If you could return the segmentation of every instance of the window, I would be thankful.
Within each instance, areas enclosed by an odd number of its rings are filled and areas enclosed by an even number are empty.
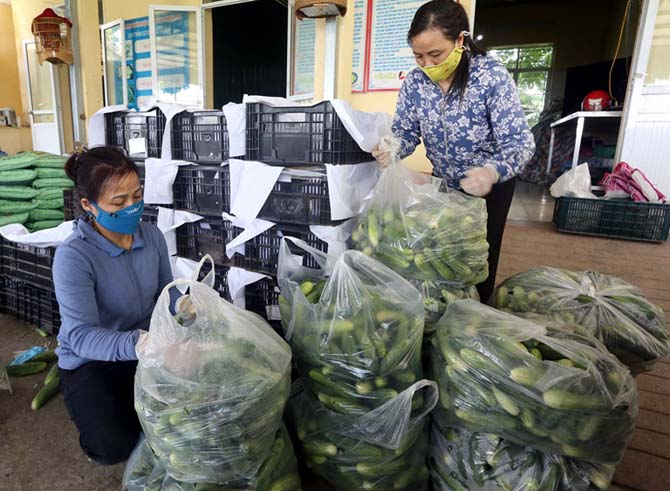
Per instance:
[[[517,86],[521,102],[529,124],[532,128],[538,121],[540,114],[545,106],[545,101],[549,87],[549,80],[553,54],[553,45],[528,45],[527,46],[496,48],[491,49],[489,53],[499,59],[504,64],[511,74]]]

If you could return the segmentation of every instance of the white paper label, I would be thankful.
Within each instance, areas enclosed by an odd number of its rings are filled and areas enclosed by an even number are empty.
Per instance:
[[[279,306],[277,305],[268,305],[270,306],[266,306],[266,311],[268,320],[274,321],[278,321],[281,320],[281,316]]]
[[[146,138],[132,138],[128,140],[129,150],[129,155],[147,154],[146,142]]]

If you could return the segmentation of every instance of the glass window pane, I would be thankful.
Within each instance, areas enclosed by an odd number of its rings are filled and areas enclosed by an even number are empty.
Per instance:
[[[517,59],[519,50],[515,48],[511,48],[507,49],[493,49],[489,51],[490,55],[496,57],[504,64],[506,68],[511,69],[516,68]]]
[[[538,68],[549,67],[551,66],[552,52],[552,46],[544,46],[540,47],[521,48],[520,50],[519,68]]]
[[[55,122],[54,114],[50,114],[39,114],[33,115],[33,119],[34,123],[51,123]]]
[[[522,106],[527,117],[529,125],[532,127],[539,119],[540,114],[544,107],[548,74],[548,72],[520,72],[518,78],[517,86]]]
[[[156,55],[158,95],[158,101],[177,102],[185,104],[202,105],[202,88],[199,82],[198,65],[198,45],[196,23],[197,19],[196,12],[188,11],[155,11]]]
[[[26,47],[28,63],[30,90],[30,94],[32,101],[32,108],[34,111],[41,110],[53,110],[53,94],[51,76],[51,64],[47,62],[40,66],[37,56],[34,43],[28,43]]]
[[[661,0],[656,20],[650,53],[647,71],[647,77],[645,81],[645,86],[670,86],[670,0]]]
[[[104,30],[105,56],[105,78],[107,86],[106,100],[108,105],[124,104],[123,89],[123,54],[122,35],[120,25],[117,25]]]

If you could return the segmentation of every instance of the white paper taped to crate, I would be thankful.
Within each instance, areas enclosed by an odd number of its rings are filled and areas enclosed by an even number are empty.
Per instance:
[[[199,264],[197,261],[195,261],[177,256],[173,256],[172,267],[173,279],[184,279],[191,280]],[[176,286],[183,295],[188,288],[187,284]]]
[[[164,236],[168,247],[168,252],[170,256],[177,254],[176,229],[184,224],[196,222],[202,219],[202,217],[196,214],[184,211],[158,207],[158,215],[157,226]]]
[[[163,135],[161,150],[161,158],[164,160],[172,160],[172,136],[171,127],[172,119],[178,114],[190,108],[188,106],[175,103],[169,103],[159,102],[157,104],[160,110],[162,111],[166,118],[165,127]]]
[[[244,246],[246,242],[261,234],[275,225],[275,223],[270,221],[259,219],[248,221],[240,217],[236,217],[227,213],[223,212],[222,217],[224,221],[230,221],[234,227],[243,228],[243,231],[230,241],[226,246],[226,254],[230,259],[237,253],[245,256],[245,250]]]
[[[364,152],[371,152],[383,137],[392,135],[392,115],[382,112],[366,112],[353,109],[348,102],[340,99],[329,100],[347,131],[361,148]],[[302,105],[284,98],[244,95],[243,103],[263,103],[276,107],[293,107]],[[302,122],[304,117],[300,114],[293,114],[287,113],[285,117],[287,122]],[[311,104],[304,106],[311,107],[320,104],[322,101]]]
[[[116,105],[104,107],[96,112],[89,120],[88,129],[88,144],[89,148],[106,144],[105,131],[105,114],[121,111],[127,111],[127,107],[124,105]]]
[[[269,166],[260,162],[246,161],[233,159],[229,160],[231,180],[231,214],[244,219],[249,223],[258,217],[259,212],[268,198],[284,167]]]
[[[351,234],[356,226],[356,219],[350,219],[342,224],[335,226],[328,226],[314,225],[310,226],[310,231],[317,237],[328,244],[328,252],[327,256],[329,261],[334,261],[344,252],[348,249],[347,242],[351,236]],[[327,264],[326,270],[331,270],[332,268],[330,264]]]
[[[192,164],[185,161],[172,160],[168,161],[155,158],[147,158],[145,164],[144,201],[148,204],[174,204],[173,186],[180,166],[187,166]]]
[[[227,129],[229,137],[229,157],[243,157],[246,152],[246,107],[244,103],[240,104],[228,103],[222,109],[225,115]]]
[[[241,268],[231,267],[228,272],[228,285],[232,301],[233,304],[242,309],[246,309],[245,296],[245,290],[246,286],[250,285],[264,278],[269,278],[269,276],[261,273],[251,272]]]
[[[37,247],[56,247],[62,244],[73,232],[73,221],[66,221],[54,228],[46,229],[31,233],[27,228],[20,224],[11,224],[0,227],[0,235],[9,241],[31,245]]]
[[[367,163],[354,165],[326,165],[326,169],[328,178],[329,198],[332,220],[341,220],[350,218],[359,214],[365,198],[370,194],[377,183],[381,174],[380,165],[375,161]]]

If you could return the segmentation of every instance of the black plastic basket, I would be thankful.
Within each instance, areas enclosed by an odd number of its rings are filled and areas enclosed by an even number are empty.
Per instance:
[[[106,144],[124,149],[134,159],[157,158],[161,157],[161,149],[166,120],[164,115],[158,107],[144,112],[122,111],[105,114],[105,122]],[[138,138],[145,138],[146,152],[139,154],[130,154],[130,147],[129,140]]]
[[[230,212],[230,171],[228,165],[219,167],[185,166],[180,167],[173,186],[174,202],[176,209],[185,210],[200,214],[219,215],[223,212]]]
[[[246,159],[283,166],[325,164],[356,164],[373,160],[371,154],[363,151],[348,132],[330,102],[323,102],[314,106],[275,107],[262,103],[247,103],[246,138]]]
[[[305,225],[334,225],[343,221],[332,221],[331,216],[328,181],[325,167],[319,166],[308,170],[313,171],[310,176],[300,175],[291,175],[290,180],[281,178],[277,181],[261,210],[257,217],[275,222],[290,223]]]
[[[194,112],[185,111],[175,116],[171,122],[172,132],[172,155],[174,159],[187,161],[200,164],[220,164],[229,158],[229,138],[224,111],[206,110]]]
[[[553,222],[557,231],[572,233],[622,239],[657,242],[662,242],[667,240],[670,227],[670,205],[599,199],[591,199],[567,197],[561,197],[556,200],[554,211]]]
[[[145,205],[144,212],[141,219],[143,222],[147,222],[157,226],[158,224],[158,213],[159,211],[157,206],[149,205]]]
[[[55,294],[52,290],[37,287],[13,278],[3,277],[0,292],[2,312],[15,317],[20,320],[38,327],[52,334],[57,334],[60,327],[61,321]]]
[[[73,220],[79,216],[83,213],[83,209],[81,208],[80,201],[78,194],[75,189],[64,189],[63,193],[64,203],[63,211],[64,213],[64,218],[66,221]]]
[[[279,300],[280,290],[276,278],[272,278],[265,278],[245,287],[245,302],[246,310],[256,313],[268,321],[276,328],[281,324],[281,317],[279,309]]]
[[[308,245],[326,253],[328,249],[328,244],[320,239],[310,231],[309,227],[289,224],[277,224],[268,230],[245,243],[245,256],[234,255],[234,265],[249,270],[273,275],[277,275],[278,258],[282,237],[289,236],[304,240]],[[295,246],[292,242],[287,242],[293,254],[301,256],[303,266],[318,269],[319,265],[310,254]]]
[[[2,265],[2,273],[6,278],[16,280],[44,289],[52,291],[54,290],[52,275],[52,268],[55,251],[54,247],[45,248],[35,247],[30,245],[3,240],[1,245]]]
[[[230,302],[231,300],[228,282],[228,274],[229,268],[216,265],[215,268],[215,280],[214,289],[218,292],[221,297]],[[198,280],[202,281],[211,270],[211,266],[209,262],[205,262],[202,267]]]
[[[216,265],[228,265],[229,261],[225,249],[226,244],[232,240],[241,230],[235,227],[229,222],[217,216],[205,216],[202,220],[192,223],[188,223],[183,225],[177,229],[177,248],[179,256],[192,260],[199,261],[207,254],[211,255]]]

